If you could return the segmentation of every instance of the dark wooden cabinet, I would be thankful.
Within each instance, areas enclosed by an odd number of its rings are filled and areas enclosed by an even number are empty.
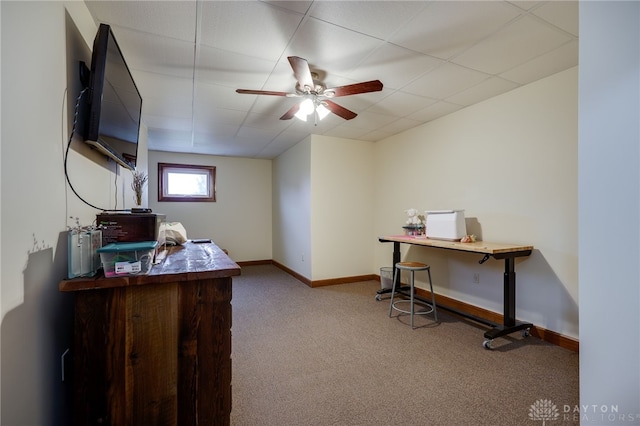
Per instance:
[[[240,274],[240,267],[213,243],[198,244],[187,243],[182,246],[172,248],[162,264],[154,266],[150,274],[132,277],[77,279],[61,281],[59,290],[75,293],[74,370],[74,424],[83,425],[226,425],[230,424],[231,400],[231,315],[232,277]]]

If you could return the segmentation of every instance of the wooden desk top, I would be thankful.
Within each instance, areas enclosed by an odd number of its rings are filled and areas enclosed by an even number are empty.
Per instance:
[[[167,282],[186,281],[221,278],[240,275],[242,269],[232,260],[214,243],[196,243],[188,242],[180,246],[169,247],[166,257],[161,263],[153,266],[149,274],[145,275],[107,278],[102,274],[92,277],[70,279],[61,281],[58,289],[63,292],[96,289],[122,287],[138,285],[155,284]]]
[[[448,241],[423,238],[417,238],[409,236],[399,235],[387,236],[379,237],[379,241],[384,242],[396,242],[431,247],[449,249],[461,251],[481,253],[491,255],[495,255],[515,253],[522,253],[527,256],[533,250],[533,246],[485,242],[486,241],[478,241],[470,243],[462,243],[458,241]]]

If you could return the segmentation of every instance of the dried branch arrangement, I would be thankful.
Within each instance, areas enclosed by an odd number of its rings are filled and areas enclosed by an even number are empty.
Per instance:
[[[145,172],[137,171],[132,171],[133,178],[131,186],[135,194],[135,198],[136,205],[140,206],[142,203],[142,197],[145,184],[146,185],[148,178],[147,174]]]

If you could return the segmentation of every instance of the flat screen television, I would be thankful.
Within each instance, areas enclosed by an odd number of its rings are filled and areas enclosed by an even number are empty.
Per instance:
[[[129,170],[134,170],[137,153],[141,117],[142,99],[109,24],[100,24],[99,28],[94,41],[89,81],[88,110],[84,141],[93,146],[102,153]]]

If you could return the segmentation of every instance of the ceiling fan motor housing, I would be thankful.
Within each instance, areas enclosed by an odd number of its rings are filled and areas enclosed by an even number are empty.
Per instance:
[[[296,83],[295,89],[297,94],[302,95],[307,94],[322,95],[327,87],[323,83],[313,78],[314,87],[309,87],[305,86],[303,89],[300,85],[300,83]],[[312,75],[315,77],[318,74],[313,73]]]

